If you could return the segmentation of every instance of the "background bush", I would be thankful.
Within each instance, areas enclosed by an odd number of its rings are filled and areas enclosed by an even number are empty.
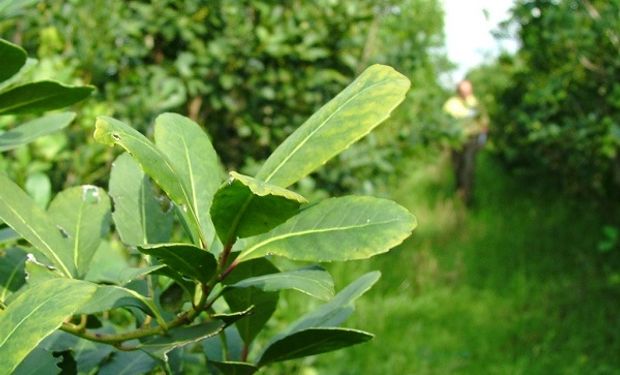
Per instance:
[[[537,1],[517,1],[505,31],[513,29],[522,46],[512,61],[503,58],[496,68],[508,73],[508,83],[494,92],[498,104],[491,109],[494,126],[494,138],[502,158],[511,166],[534,173],[555,186],[572,192],[610,194],[617,190],[620,182],[620,33],[618,26],[620,19],[620,0],[554,1]]]
[[[432,119],[439,110],[443,91],[437,83],[437,74],[449,66],[438,49],[443,43],[442,8],[437,0],[333,1],[243,1],[157,0],[151,1],[91,0],[42,1],[22,16],[2,22],[0,30],[38,56],[47,74],[95,85],[99,90],[99,97],[83,110],[81,128],[57,141],[53,156],[44,169],[51,173],[56,186],[100,179],[103,165],[110,162],[112,155],[88,139],[93,122],[90,113],[109,114],[127,121],[138,129],[146,130],[155,115],[165,110],[173,110],[187,115],[206,127],[226,165],[234,170],[246,165],[251,171],[255,160],[261,160],[312,113],[338,92],[362,69],[374,62],[390,64],[413,78],[416,89],[388,129],[342,158],[331,175],[321,175],[321,186],[344,190],[360,185],[371,186],[370,176],[383,172],[382,176],[393,172],[392,161],[411,140],[413,126]],[[76,150],[79,158],[71,160],[61,150]],[[366,158],[356,161],[358,154],[365,154]]]

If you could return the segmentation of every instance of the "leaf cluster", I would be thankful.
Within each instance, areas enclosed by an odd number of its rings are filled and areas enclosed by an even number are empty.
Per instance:
[[[388,251],[409,236],[416,225],[415,217],[395,202],[372,197],[348,196],[312,202],[288,188],[377,127],[402,102],[409,87],[409,80],[388,66],[373,65],[305,122],[272,153],[253,177],[232,171],[225,174],[209,137],[198,124],[186,117],[168,112],[155,118],[153,141],[122,121],[104,116],[96,120],[95,141],[127,151],[113,162],[108,191],[89,185],[68,188],[57,195],[47,209],[41,207],[6,176],[0,174],[0,216],[15,232],[3,238],[0,328],[0,373],[23,372],[38,364],[50,366],[45,371],[55,371],[54,352],[74,359],[78,371],[107,373],[130,367],[133,373],[143,373],[159,366],[169,373],[180,373],[184,365],[194,362],[214,373],[252,373],[272,363],[335,350],[370,340],[372,334],[340,326],[353,311],[353,303],[379,279],[379,272],[368,273],[335,294],[331,275],[315,263],[364,259]],[[279,292],[288,288],[328,302],[304,315],[260,346],[254,344],[278,305]],[[281,271],[275,264],[279,257],[312,264]],[[118,237],[109,236],[113,227]],[[131,253],[132,263],[123,256]]]

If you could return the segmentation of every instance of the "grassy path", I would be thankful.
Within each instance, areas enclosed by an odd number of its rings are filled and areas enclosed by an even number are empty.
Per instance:
[[[618,222],[618,211],[598,212],[587,202],[576,202],[550,194],[539,193],[532,185],[508,176],[488,156],[482,155],[478,176],[475,208],[466,211],[451,195],[449,169],[445,160],[434,158],[412,164],[410,175],[390,194],[413,211],[419,219],[419,228],[414,237],[395,250],[366,262],[332,265],[338,288],[368,270],[379,269],[384,274],[379,284],[358,302],[356,312],[347,325],[377,333],[372,343],[308,360],[298,369],[290,369],[307,374],[620,374],[620,265],[618,251],[603,253],[597,251],[603,225]]]

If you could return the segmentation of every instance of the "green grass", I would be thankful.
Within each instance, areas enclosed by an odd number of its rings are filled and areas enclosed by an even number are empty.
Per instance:
[[[410,174],[390,194],[418,216],[419,227],[414,236],[397,249],[368,261],[329,265],[339,289],[368,270],[379,269],[384,274],[378,284],[357,302],[357,312],[345,325],[374,332],[377,338],[367,344],[273,368],[265,373],[338,374],[620,374],[620,286],[616,281],[620,272],[620,250],[603,253],[597,251],[603,225],[620,225],[617,205],[599,206],[591,202],[574,200],[546,191],[535,182],[509,176],[488,155],[480,155],[475,207],[467,210],[452,196],[449,166],[444,158],[433,154],[426,159],[412,162]],[[289,293],[277,321],[291,320],[307,307],[305,299]]]

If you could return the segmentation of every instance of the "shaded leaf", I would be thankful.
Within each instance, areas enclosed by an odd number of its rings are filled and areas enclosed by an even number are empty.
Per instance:
[[[308,328],[319,327],[331,327],[338,326],[348,318],[354,309],[353,302],[372,287],[376,283],[380,277],[380,272],[375,271],[365,274],[341,290],[332,300],[309,313],[304,315],[290,325],[285,334],[290,333]]]
[[[70,279],[58,278],[38,284],[36,288],[29,288],[10,303],[6,310],[0,314],[0,363],[0,374],[10,373],[37,345],[42,340],[58,328],[67,317],[72,315],[82,304],[90,298],[97,288],[91,283]]]
[[[146,353],[138,351],[133,351],[131,352],[116,352],[112,355],[111,360],[104,363],[99,370],[98,375],[138,375],[146,373],[152,370],[157,364],[156,360],[154,359]]]
[[[3,245],[14,242],[21,238],[12,228],[3,228],[1,229],[0,230],[0,245]]]
[[[330,274],[322,268],[318,266],[305,268],[291,271],[283,272],[248,278],[229,286],[229,288],[240,288],[255,287],[266,292],[272,292],[287,289],[293,289],[314,297],[324,300],[328,300],[334,296],[334,284]]]
[[[396,203],[388,200],[370,197],[349,196],[327,199],[315,205],[310,206],[271,231],[248,240],[247,247],[236,260],[240,262],[268,255],[280,255],[294,260],[320,262],[364,259],[386,251],[399,244],[410,235],[416,225],[415,217],[404,208]]]
[[[25,275],[24,266],[26,259],[26,254],[23,250],[16,248],[11,248],[3,251],[0,250],[0,302],[5,301],[8,296],[19,289],[25,282]]]
[[[203,351],[207,358],[208,362],[213,361],[240,361],[243,351],[244,343],[236,327],[233,325],[225,328],[226,329],[217,336],[216,336],[205,339],[202,343]],[[224,358],[223,341],[225,340],[226,344],[226,358]]]
[[[351,329],[339,328],[309,328],[304,330],[298,331],[271,343],[262,353],[258,362],[258,366],[263,366],[268,363],[288,360],[332,351],[365,342],[373,338],[373,335],[366,332]]]
[[[231,361],[225,362],[220,362],[211,360],[207,363],[214,367],[219,371],[215,374],[230,375],[252,375],[258,371],[258,367],[250,363],[242,362],[235,362]]]
[[[249,287],[251,288],[235,289],[224,294],[224,298],[232,311],[242,311],[254,305],[253,314],[242,319],[235,323],[238,330],[245,343],[249,345],[260,331],[276,309],[278,298],[278,293],[274,292],[264,292],[258,289]],[[222,283],[228,285],[233,284],[249,277],[259,276],[278,272],[277,268],[267,260],[263,258],[240,264],[235,269]]]
[[[114,202],[114,211],[112,215],[116,229],[125,244],[135,246],[151,243],[160,243],[169,241],[172,229],[173,215],[169,212],[163,212],[159,200],[155,197],[153,188],[149,179],[142,170],[137,162],[128,154],[124,153],[113,162],[109,185],[109,193]]]
[[[73,260],[73,253],[68,244],[61,235],[59,230],[41,208],[37,206],[33,200],[5,175],[0,174],[0,218],[47,257],[62,273],[69,277],[75,275],[75,268]]]
[[[76,312],[80,314],[92,314],[109,310],[120,307],[133,307],[138,308],[146,313],[155,317],[160,325],[165,326],[165,321],[154,302],[150,299],[131,289],[118,286],[108,285],[96,285],[96,290],[90,299],[83,304]]]
[[[298,211],[300,204],[307,202],[305,198],[289,190],[273,185],[268,184],[250,177],[234,172],[230,172],[230,177],[227,183],[219,189],[215,195],[211,211],[211,216],[219,237],[223,243],[232,243],[236,237],[247,237],[266,232],[285,221]]]
[[[19,364],[12,374],[13,375],[29,375],[52,374],[57,374],[62,370],[57,366],[61,359],[54,357],[52,353],[44,349],[36,348],[30,352],[26,358]]]
[[[204,238],[210,243],[215,234],[214,228],[209,216],[209,212],[213,196],[221,183],[223,172],[216,153],[205,131],[197,124],[189,118],[173,113],[163,113],[156,118],[154,136],[156,146],[169,160],[189,193],[189,199],[186,203],[192,206],[194,211],[197,215],[197,219]]]
[[[84,185],[69,188],[57,194],[50,204],[48,212],[54,222],[61,227],[72,251],[73,263],[79,277],[84,277],[87,272],[93,257],[100,245],[101,239],[109,233],[110,225],[109,215],[110,211],[110,199],[103,189],[90,185]]]
[[[98,366],[106,358],[114,351],[113,346],[86,340],[62,331],[56,331],[42,342],[39,347],[54,352],[70,351],[72,356],[76,363],[77,371],[79,374],[88,373]],[[90,331],[94,333],[111,333],[114,331],[110,327]]]
[[[65,128],[74,120],[75,114],[70,112],[47,115],[43,117],[37,118],[0,134],[0,152],[10,150],[29,143],[42,136],[48,135]]]
[[[140,344],[138,348],[155,356],[165,358],[166,354],[174,349],[182,347],[190,344],[199,342],[209,337],[217,335],[225,328],[225,324],[220,321],[212,321],[206,323],[176,328],[168,331],[166,335],[162,335],[146,341]]]
[[[0,115],[5,114],[37,113],[65,107],[80,101],[88,97],[93,91],[95,87],[89,86],[69,86],[53,81],[40,81],[21,85],[0,93]]]
[[[84,279],[95,282],[102,282],[120,285],[124,285],[131,281],[162,269],[166,265],[158,265],[142,267],[130,267],[125,255],[122,249],[113,246],[107,241],[102,241],[91,262],[95,266],[90,268]]]
[[[373,65],[367,69],[353,82],[333,99],[316,112],[277,148],[266,161],[256,176],[257,179],[279,186],[286,187],[298,181],[347,148],[389,117],[391,111],[403,101],[410,85],[409,80],[391,67],[379,65]]]
[[[191,218],[185,218],[194,241],[200,237],[198,214],[191,203],[192,197],[190,188],[186,186],[170,160],[143,135],[129,126],[115,119],[107,117],[98,117],[94,137],[100,143],[112,146],[117,144],[127,151],[141,166],[145,173],[151,177],[168,195],[171,200],[189,210],[180,210],[181,214]],[[203,242],[208,243],[204,237]]]
[[[159,244],[157,245],[142,246],[138,248],[142,253],[154,256],[174,270],[178,272],[186,275],[203,283],[207,283],[211,279],[215,272],[217,267],[217,262],[213,255],[207,251],[188,244]]]
[[[0,38],[0,56],[2,56],[2,63],[0,66],[0,82],[7,80],[18,72],[26,62],[27,58],[27,55],[25,50],[19,46]],[[4,5],[8,6],[9,4]],[[2,11],[1,7],[0,11]]]

